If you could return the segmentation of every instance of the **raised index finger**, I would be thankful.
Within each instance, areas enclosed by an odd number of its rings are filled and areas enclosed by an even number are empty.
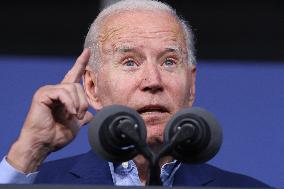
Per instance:
[[[68,72],[65,76],[61,83],[79,83],[81,79],[81,78],[84,73],[86,66],[88,63],[90,55],[90,50],[87,48],[85,48],[81,54],[77,59],[74,65]]]

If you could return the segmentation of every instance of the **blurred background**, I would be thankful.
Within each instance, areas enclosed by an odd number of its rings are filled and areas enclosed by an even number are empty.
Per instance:
[[[179,1],[167,0],[166,2],[173,6],[181,16],[189,22],[196,36],[197,55],[198,59],[219,59],[258,60],[264,61],[268,60],[279,61],[284,61],[283,45],[284,21],[284,2],[275,0],[263,1],[214,1],[210,2],[206,1],[180,0]],[[80,1],[74,1],[70,2],[64,1],[56,2],[19,2],[9,1],[5,3],[1,2],[0,9],[1,26],[0,47],[0,53],[5,55],[9,54],[14,55],[44,55],[75,56],[80,54],[83,42],[89,26],[101,8],[117,0],[87,0],[83,3]]]
[[[210,163],[222,168],[252,176],[275,187],[284,187],[284,167],[282,162],[284,155],[284,50],[284,1],[278,1],[205,1],[167,0],[166,2],[174,7],[179,15],[189,22],[195,34],[196,52],[198,64],[197,87],[197,97],[195,105],[203,107],[214,113],[219,119],[224,131],[224,142],[220,152]],[[19,133],[30,104],[33,93],[42,85],[58,83],[66,73],[82,50],[84,39],[90,25],[100,10],[116,0],[86,1],[31,2],[27,1],[20,2],[12,1],[0,2],[0,80],[1,84],[0,105],[1,131],[0,136],[0,159],[6,154],[10,146],[16,139]],[[73,143],[62,150],[51,155],[48,160],[56,159],[85,152],[90,149],[86,135],[87,127],[85,127]]]

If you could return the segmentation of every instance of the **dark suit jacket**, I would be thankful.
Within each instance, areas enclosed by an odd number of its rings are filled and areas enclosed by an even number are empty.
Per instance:
[[[58,160],[45,163],[40,167],[40,172],[35,181],[35,183],[42,184],[48,183],[53,184],[82,184],[113,185],[112,177],[110,171],[109,165],[106,161],[101,159],[94,153],[91,151],[88,153],[76,156]],[[268,187],[267,185],[250,177],[222,170],[213,166],[206,164],[198,164],[194,165],[190,164],[182,164],[175,175],[173,186],[205,186],[228,187]]]

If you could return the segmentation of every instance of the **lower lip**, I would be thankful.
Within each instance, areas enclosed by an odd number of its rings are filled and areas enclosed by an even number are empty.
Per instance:
[[[166,121],[164,120],[168,118],[169,113],[165,112],[147,112],[140,114],[142,117],[146,125],[151,124],[149,125],[160,123]]]

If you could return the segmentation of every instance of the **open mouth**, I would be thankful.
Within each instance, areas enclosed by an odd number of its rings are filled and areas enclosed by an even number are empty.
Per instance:
[[[167,113],[169,112],[167,108],[163,106],[159,105],[149,105],[145,106],[141,108],[140,108],[136,111],[140,114],[153,113]]]

